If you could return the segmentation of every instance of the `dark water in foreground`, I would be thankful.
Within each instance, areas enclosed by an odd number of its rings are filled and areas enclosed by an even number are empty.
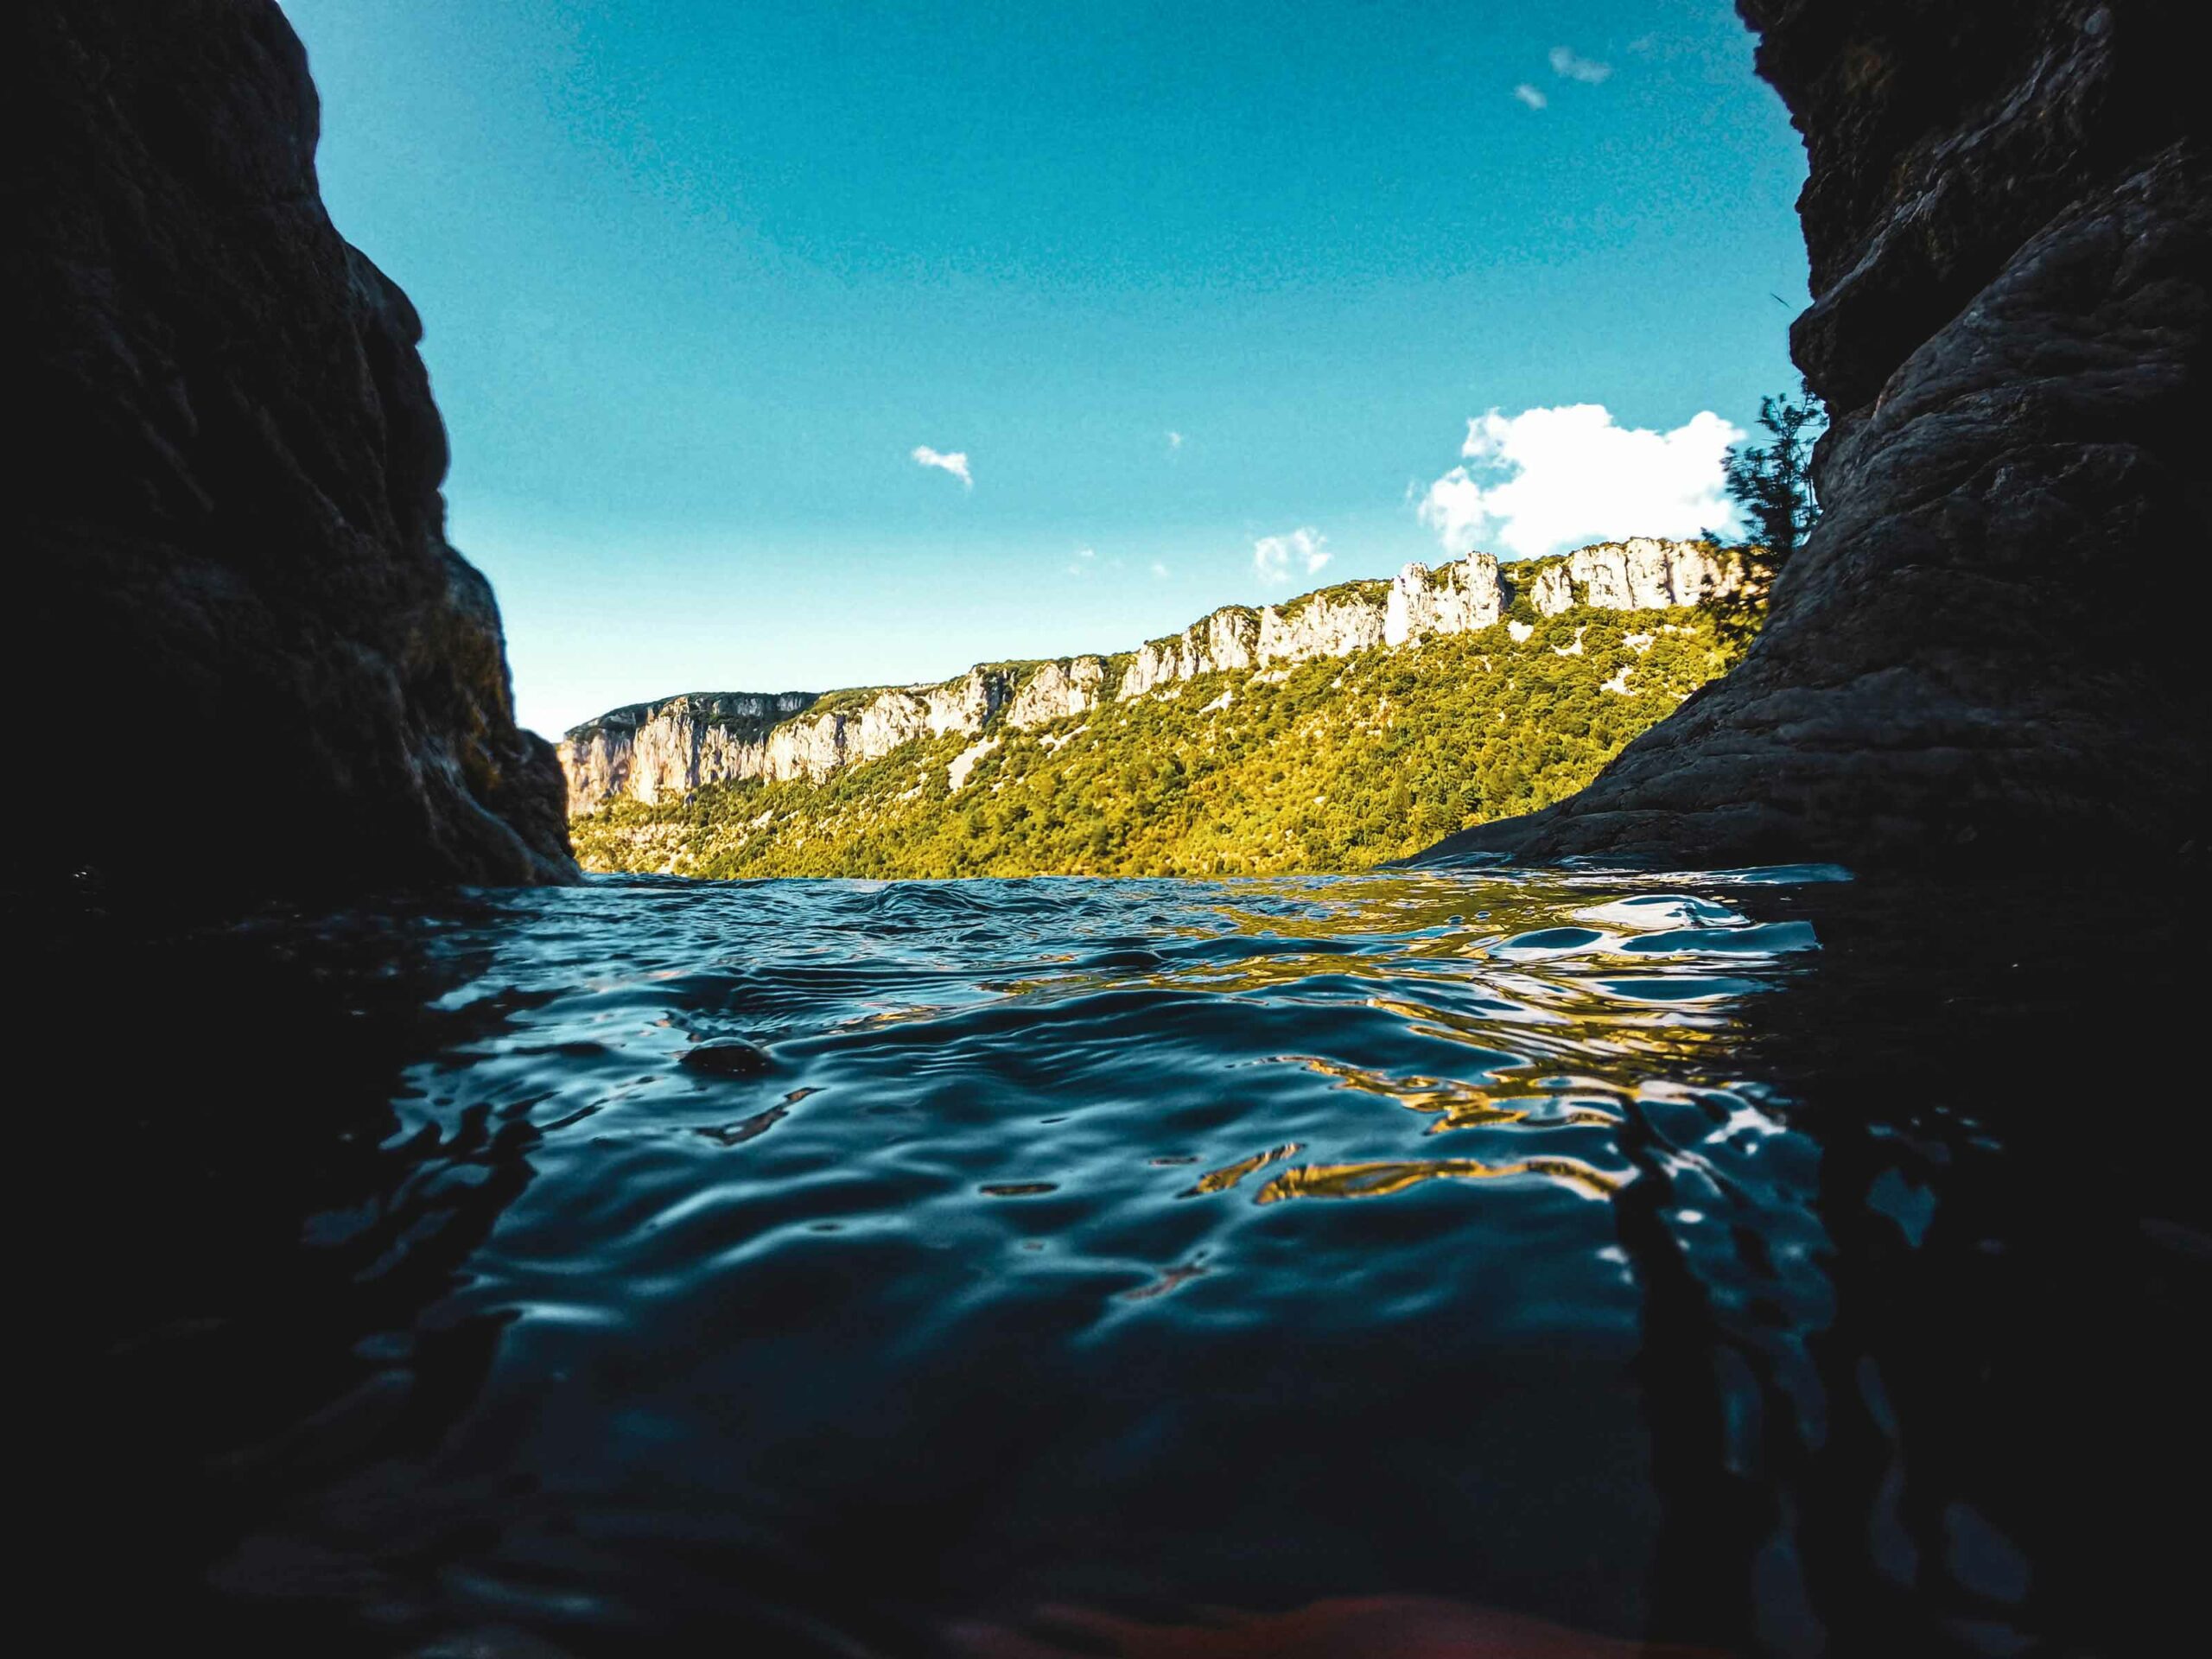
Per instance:
[[[1639,1637],[1718,1654],[2183,1651],[2205,1529],[2206,1387],[2194,1352],[2212,1296],[2201,1086],[2173,915],[2088,894],[1896,893],[1802,869],[1733,877],[1464,873],[1246,882],[681,883],[601,880],[578,891],[490,895],[460,915],[359,916],[130,942],[81,928],[61,951],[48,1050],[73,1055],[60,1150],[17,1176],[66,1189],[69,1322],[89,1321],[90,1370],[62,1377],[79,1550],[105,1586],[76,1618],[88,1651],[155,1651],[118,1631],[219,1632],[218,1650],[429,1654],[1631,1654]]]

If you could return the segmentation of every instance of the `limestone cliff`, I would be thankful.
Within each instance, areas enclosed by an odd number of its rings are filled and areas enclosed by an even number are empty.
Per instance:
[[[216,898],[431,881],[516,882],[571,878],[559,772],[549,745],[515,727],[498,612],[487,583],[444,539],[445,436],[416,346],[422,327],[404,294],[330,226],[315,177],[319,106],[301,45],[270,0],[24,0],[7,15],[5,106],[18,125],[0,166],[9,232],[0,257],[0,306],[9,317],[11,486],[22,635],[61,657],[15,698],[16,708],[67,706],[71,741],[48,746],[38,786],[60,806],[35,842],[57,872],[97,869],[114,884]]]
[[[652,803],[686,791],[702,776],[765,775],[766,741],[770,730],[816,702],[811,693],[690,695],[615,709],[572,734],[559,750],[571,800],[595,800],[625,794]]]
[[[1687,606],[1734,589],[1741,575],[1734,558],[1700,544],[1639,538],[1511,566],[1480,552],[1434,570],[1410,563],[1392,581],[1350,582],[1267,607],[1228,607],[1132,652],[980,666],[944,683],[842,690],[825,695],[691,694],[617,709],[573,729],[558,748],[572,815],[625,796],[652,805],[716,781],[827,778],[841,768],[880,757],[919,736],[977,735],[1000,723],[1022,731],[1084,713],[1103,702],[1173,694],[1182,683],[1209,673],[1250,673],[1496,626],[1523,591],[1537,613],[1553,616],[1577,604],[1618,611]]]
[[[1815,856],[1849,861],[2172,853],[2203,836],[2209,697],[2202,663],[2212,496],[2204,486],[2212,254],[2203,99],[2191,83],[2202,7],[2152,0],[1738,0],[1760,39],[1758,67],[1782,94],[1808,147],[1811,174],[1800,200],[1815,302],[1792,329],[1795,355],[1834,416],[1814,469],[1826,517],[1773,588],[1767,625],[1740,666],[1631,745],[1588,790],[1546,812],[1462,833],[1439,853],[1618,854],[1702,862]]]
[[[1712,555],[1696,544],[1667,543],[1647,538],[1633,538],[1624,543],[1598,544],[1580,549],[1559,561],[1540,563],[1531,588],[1532,605],[1541,614],[1557,614],[1578,603],[1605,609],[1661,609],[1696,604],[1735,591],[1741,575],[1734,563]]]
[[[1394,580],[1384,607],[1382,642],[1395,647],[1434,635],[1478,631],[1501,620],[1507,601],[1497,560],[1488,553],[1477,553],[1433,573],[1419,564],[1408,565]]]

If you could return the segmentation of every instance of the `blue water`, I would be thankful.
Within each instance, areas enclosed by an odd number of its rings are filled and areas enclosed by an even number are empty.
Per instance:
[[[2156,1414],[2182,1409],[2174,1326],[2201,1313],[2212,1242],[2123,1146],[2146,1125],[2055,1135],[2040,1088],[2101,1115],[2143,1100],[2107,1047],[2062,1031],[2079,988],[2018,968],[1980,914],[1898,932],[1932,898],[1878,899],[1835,870],[1685,875],[1472,871],[1252,881],[686,882],[601,879],[578,889],[486,895],[456,911],[282,918],[130,947],[168,1013],[148,1031],[98,1025],[112,1225],[99,1408],[111,1458],[86,1484],[121,1519],[120,1553],[172,1565],[142,1593],[246,1651],[543,1654],[1630,1653],[1644,1636],[1707,1653],[2130,1651],[2168,1535],[2124,1512]]]

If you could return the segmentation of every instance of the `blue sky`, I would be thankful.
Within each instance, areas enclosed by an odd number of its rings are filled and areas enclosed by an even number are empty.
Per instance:
[[[1688,514],[1727,428],[1748,425],[1761,394],[1794,385],[1783,331],[1804,298],[1805,260],[1792,210],[1803,156],[1726,0],[1593,0],[1586,5],[834,3],[664,0],[284,0],[322,90],[321,187],[337,225],[409,290],[426,320],[425,354],[452,441],[451,536],[498,586],[524,721],[551,734],[613,704],[688,690],[804,688],[943,677],[976,660],[1127,646],[1204,613],[1484,545],[1527,553],[1560,536],[1656,532]],[[915,453],[966,456],[967,480]]]

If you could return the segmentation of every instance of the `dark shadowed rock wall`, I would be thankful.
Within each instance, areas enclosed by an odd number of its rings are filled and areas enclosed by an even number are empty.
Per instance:
[[[1795,356],[1835,416],[1815,462],[1826,518],[1775,588],[1767,628],[1740,666],[1637,741],[1587,791],[1545,812],[1465,832],[1436,850],[1540,857],[1593,853],[1701,861],[1812,856],[1865,862],[2037,856],[2070,849],[2166,856],[2202,836],[2212,624],[2205,573],[2212,526],[2206,340],[2212,259],[2197,0],[1738,0],[1761,39],[1757,64],[1786,101],[1808,147],[1811,175],[1800,200],[1815,302],[1792,329]]]
[[[302,47],[272,0],[17,0],[0,22],[10,132],[0,168],[8,227],[0,266],[11,413],[8,500],[16,590],[15,875],[92,867],[112,881],[226,893],[335,892],[441,881],[526,882],[571,878],[560,771],[546,742],[515,727],[499,614],[487,583],[444,540],[445,435],[416,348],[422,327],[404,294],[331,227],[315,184],[318,105]]]

